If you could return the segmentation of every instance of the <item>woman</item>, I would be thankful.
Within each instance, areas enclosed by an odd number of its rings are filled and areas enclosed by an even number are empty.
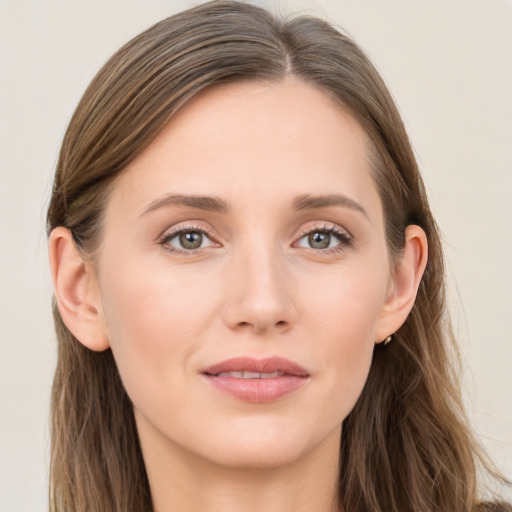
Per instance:
[[[59,355],[52,397],[53,423],[50,509],[57,511],[243,510],[396,511],[512,510],[508,504],[480,502],[475,470],[488,466],[466,425],[457,386],[448,357],[453,343],[445,305],[442,249],[414,157],[399,115],[381,79],[358,46],[324,22],[306,16],[282,22],[259,8],[235,2],[211,2],[164,20],[129,42],[102,68],[85,93],[69,125],[60,154],[48,219]]]

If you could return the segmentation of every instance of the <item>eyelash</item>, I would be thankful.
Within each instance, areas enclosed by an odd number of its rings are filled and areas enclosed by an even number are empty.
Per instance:
[[[325,225],[321,226],[315,226],[309,229],[302,231],[300,235],[296,240],[294,244],[312,233],[323,233],[335,236],[339,242],[336,246],[323,249],[316,249],[309,247],[301,247],[317,254],[327,255],[340,252],[345,250],[353,245],[353,241],[352,236],[345,231],[335,226]],[[190,225],[170,232],[166,232],[157,242],[168,251],[172,253],[187,256],[192,256],[201,252],[205,248],[191,249],[179,249],[169,245],[170,241],[183,233],[196,232],[206,236],[214,244],[218,243],[210,231],[202,227]]]
[[[175,247],[169,245],[170,241],[178,236],[183,233],[194,232],[200,233],[202,235],[206,235],[208,239],[216,243],[214,237],[209,230],[202,227],[197,226],[189,225],[170,232],[167,232],[160,238],[158,243],[164,247],[168,251],[172,253],[187,256],[192,256],[203,250],[201,248],[197,249],[188,250],[184,249],[181,250]]]
[[[335,226],[325,224],[320,226],[314,226],[303,231],[301,233],[297,240],[297,242],[303,238],[313,233],[323,233],[331,235],[338,239],[339,242],[336,246],[324,249],[316,249],[309,247],[303,247],[304,249],[312,251],[316,254],[328,255],[344,251],[348,248],[352,247],[354,238],[345,231]]]

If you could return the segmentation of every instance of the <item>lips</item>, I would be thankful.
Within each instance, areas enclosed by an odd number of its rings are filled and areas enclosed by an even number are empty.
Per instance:
[[[283,398],[301,387],[308,381],[309,373],[299,365],[287,359],[275,357],[260,359],[241,357],[222,361],[203,370],[202,374],[214,388],[239,400],[254,403],[267,403]]]

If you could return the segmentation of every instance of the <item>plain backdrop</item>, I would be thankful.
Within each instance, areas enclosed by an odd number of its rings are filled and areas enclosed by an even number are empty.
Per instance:
[[[407,1],[373,0],[346,1],[342,0],[290,1],[269,0],[260,4],[277,7],[282,12],[309,12],[331,20],[351,34],[370,55],[390,87],[405,120],[423,172],[431,203],[445,237],[449,269],[451,302],[464,357],[464,392],[472,423],[494,460],[507,476],[512,476],[512,339],[510,326],[512,314],[512,174],[511,170],[512,124],[512,2],[503,0],[457,1],[411,0]],[[0,440],[0,511],[7,512],[46,511],[49,437],[48,423],[50,386],[55,362],[56,345],[50,310],[51,287],[47,263],[44,217],[59,146],[67,124],[83,90],[104,61],[123,43],[161,18],[201,2],[150,0],[0,0]]]

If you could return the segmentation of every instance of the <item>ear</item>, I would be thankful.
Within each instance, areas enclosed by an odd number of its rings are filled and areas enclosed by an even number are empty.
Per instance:
[[[419,226],[409,225],[405,231],[405,244],[398,258],[391,277],[388,295],[380,316],[375,337],[376,343],[380,343],[399,329],[404,323],[414,304],[419,286],[428,261],[428,244],[425,232]]]
[[[108,341],[101,312],[101,305],[99,293],[92,264],[83,260],[76,247],[71,231],[63,227],[58,227],[51,232],[49,240],[49,255],[51,272],[58,309],[65,324],[73,335],[85,346],[94,351],[103,351],[109,347]]]

